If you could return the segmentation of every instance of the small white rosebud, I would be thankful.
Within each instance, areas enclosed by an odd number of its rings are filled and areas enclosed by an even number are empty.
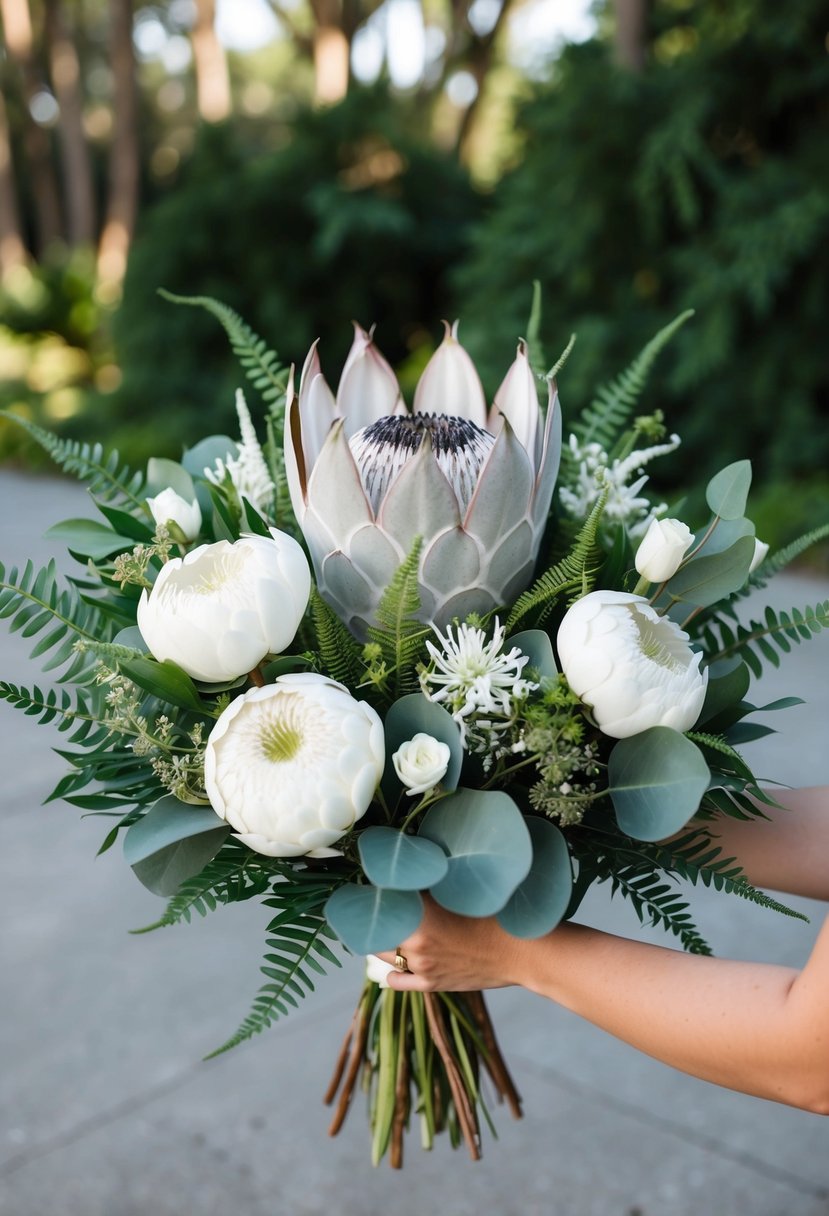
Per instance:
[[[382,988],[389,988],[387,976],[394,970],[393,965],[387,963],[375,955],[371,954],[366,956],[366,978],[378,984]]]
[[[172,522],[188,542],[198,538],[202,523],[202,514],[196,498],[189,502],[172,489],[168,487],[155,496],[146,499],[155,523],[159,526],[169,526]]]
[[[749,573],[752,573],[765,559],[769,551],[769,545],[761,541],[755,537],[755,543],[754,554],[751,561]]]
[[[653,519],[636,553],[635,566],[638,573],[653,584],[659,584],[671,578],[677,571],[685,554],[693,542],[693,535],[687,525],[678,519]]]
[[[446,774],[451,756],[450,748],[447,744],[440,742],[430,735],[421,732],[414,735],[412,739],[402,744],[392,757],[395,772],[410,796],[421,794],[434,787]]]

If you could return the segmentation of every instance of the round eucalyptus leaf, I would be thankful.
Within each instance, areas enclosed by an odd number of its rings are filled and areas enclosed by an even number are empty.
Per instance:
[[[357,954],[371,954],[393,949],[416,929],[422,919],[423,909],[422,899],[417,892],[381,889],[374,886],[349,883],[337,889],[329,898],[325,906],[325,915],[331,927],[348,949]]]
[[[204,468],[213,468],[219,459],[225,462],[230,458],[236,458],[238,454],[238,444],[227,436],[215,435],[204,438],[193,447],[187,450],[182,459],[182,464],[187,473],[196,478],[204,478]]]
[[[128,828],[124,838],[124,855],[128,864],[134,865],[171,844],[193,836],[213,830],[224,830],[226,834],[230,830],[211,807],[187,805],[171,795],[167,795],[158,801],[139,819]]]
[[[750,460],[740,460],[729,465],[714,476],[710,481],[706,489],[706,502],[713,513],[726,520],[734,520],[744,515],[752,477],[752,469]]]
[[[191,474],[180,463],[164,458],[151,457],[148,462],[145,490],[147,497],[154,497],[164,490],[169,488],[188,502],[192,502],[195,496],[195,490]]]
[[[497,913],[497,920],[506,931],[519,938],[537,938],[549,932],[559,924],[568,908],[571,899],[573,886],[571,861],[566,841],[561,831],[548,820],[535,815],[525,819],[532,843],[533,859],[529,874],[513,893],[504,908]]]
[[[229,833],[229,828],[222,826],[178,841],[133,864],[131,868],[142,884],[155,894],[168,897],[176,893],[182,883],[200,873],[220,850]]]
[[[430,889],[437,902],[449,910],[467,916],[480,917],[494,914],[502,909],[518,885],[527,877],[532,861],[532,845],[524,817],[512,799],[504,792],[461,789],[431,807],[424,817],[419,834],[441,846],[448,856],[447,875]]]
[[[458,725],[447,711],[421,693],[414,693],[400,698],[394,703],[386,716],[384,725],[386,753],[386,763],[383,778],[383,790],[391,800],[399,793],[400,783],[393,766],[392,757],[399,747],[419,733],[427,733],[450,748],[450,759],[447,771],[440,783],[443,790],[455,791],[460,776],[463,754],[460,731]]]
[[[753,522],[745,517],[741,517],[733,520],[720,519],[708,538],[707,538],[701,551],[706,556],[729,549],[739,538],[747,536],[755,537],[755,527]],[[699,545],[704,539],[708,531],[707,527],[702,529],[695,535],[693,545]]]
[[[700,749],[682,734],[667,727],[658,726],[618,742],[611,753],[608,766],[609,789],[620,828],[629,836],[642,841],[658,841],[680,830],[697,811],[702,796],[708,787],[711,775]]]
[[[693,558],[666,583],[666,592],[674,598],[698,607],[709,607],[743,586],[747,578],[755,550],[754,536],[742,536],[725,550],[706,555]]]
[[[137,625],[126,627],[119,631],[112,640],[114,645],[128,647],[143,654],[149,655],[149,650]]]
[[[558,674],[551,641],[549,636],[543,629],[531,629],[516,634],[506,639],[503,649],[506,653],[513,647],[517,646],[519,650],[529,658],[528,667],[536,670],[541,677],[555,678]]]
[[[378,826],[367,829],[359,834],[358,846],[363,869],[368,879],[377,887],[399,890],[421,890],[428,889],[443,878],[448,870],[448,860],[440,846],[424,837],[412,836],[393,828]]]

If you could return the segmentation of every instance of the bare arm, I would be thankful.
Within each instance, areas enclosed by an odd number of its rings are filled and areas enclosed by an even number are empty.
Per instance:
[[[829,1115],[829,920],[825,923],[804,970],[688,955],[675,950],[628,940],[576,924],[564,924],[544,938],[523,942],[505,933],[494,919],[471,920],[455,916],[429,901],[423,925],[400,946],[413,974],[391,974],[391,987],[412,990],[464,990],[519,984],[562,1005],[646,1053],[678,1069],[726,1087]],[[829,895],[829,832],[826,790],[808,790],[787,796],[791,817],[778,813],[771,824],[724,824],[723,839],[757,885],[772,885],[810,895]],[[766,829],[762,846],[753,839]]]

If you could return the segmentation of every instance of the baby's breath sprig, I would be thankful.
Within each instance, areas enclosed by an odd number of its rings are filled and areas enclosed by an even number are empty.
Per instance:
[[[158,525],[152,543],[136,545],[131,552],[118,555],[113,562],[113,578],[122,588],[129,583],[149,589],[152,587],[152,583],[147,577],[147,571],[153,559],[158,558],[163,564],[168,561],[174,540],[166,525]]]

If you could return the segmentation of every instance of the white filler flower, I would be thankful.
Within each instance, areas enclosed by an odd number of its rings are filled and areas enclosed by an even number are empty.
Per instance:
[[[472,714],[509,719],[513,710],[512,700],[522,699],[539,686],[522,677],[521,673],[529,660],[516,646],[507,653],[503,652],[505,630],[496,618],[493,637],[488,641],[484,630],[464,624],[458,626],[454,637],[451,625],[447,628],[445,636],[436,630],[441,643],[441,650],[428,640],[426,644],[435,669],[422,675],[423,692],[433,701],[443,703],[459,724],[463,741],[467,741],[467,720]],[[429,685],[437,685],[437,692],[430,692]]]
[[[451,758],[451,752],[449,746],[426,733],[420,732],[402,744],[392,757],[395,772],[410,796],[424,793],[438,784],[445,775]]]
[[[385,758],[383,726],[379,717],[365,702],[357,702],[341,684],[312,672],[280,676],[274,684],[252,690],[234,700],[218,719],[208,739],[205,757],[205,787],[213,809],[231,826],[239,839],[253,850],[270,856],[331,855],[331,847],[367,810],[383,771]]]
[[[653,519],[635,555],[635,568],[641,576],[654,584],[659,584],[671,578],[677,571],[686,553],[693,543],[694,537],[688,526],[678,519],[671,518],[662,520]]]
[[[310,568],[299,544],[291,537],[272,528],[270,537],[247,536],[234,543],[223,541],[200,546],[181,559],[172,559],[162,568],[151,591],[143,591],[137,612],[137,623],[148,648],[158,661],[172,660],[194,679],[212,683],[230,681],[252,670],[269,653],[282,653],[294,638],[310,594]]]
[[[557,643],[561,667],[573,691],[589,706],[601,731],[615,739],[635,735],[659,724],[683,732],[694,726],[704,702],[708,673],[699,671],[702,655],[689,649],[688,635],[667,617],[659,616],[643,597],[605,589],[585,595],[567,611],[558,632]]]
[[[169,526],[172,522],[187,541],[193,541],[199,534],[202,523],[202,514],[196,498],[189,502],[169,486],[155,496],[146,499],[155,523],[160,526]]]

